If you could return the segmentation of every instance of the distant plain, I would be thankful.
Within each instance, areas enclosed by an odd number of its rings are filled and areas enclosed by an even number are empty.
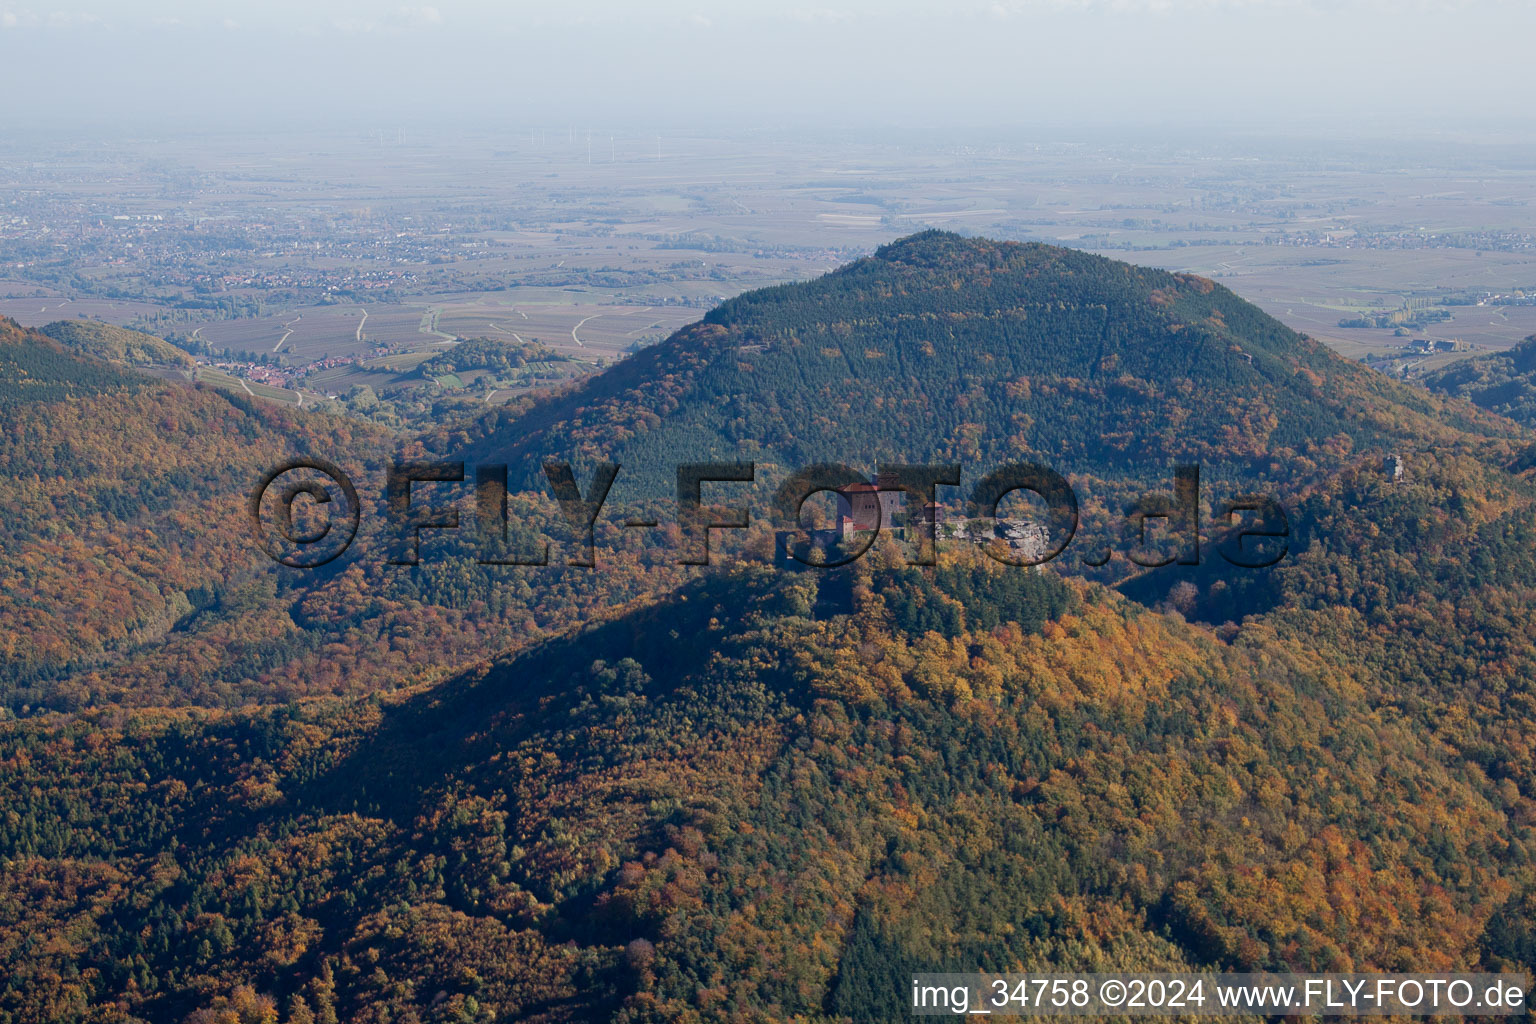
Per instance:
[[[164,336],[190,336],[235,357],[308,370],[302,386],[318,391],[398,382],[426,357],[462,337],[541,343],[592,370],[664,337],[739,291],[816,276],[898,237],[929,227],[1061,244],[1216,279],[1288,324],[1347,355],[1418,371],[1473,352],[1505,349],[1536,332],[1536,304],[1447,305],[1448,319],[1403,331],[1340,327],[1341,319],[1481,295],[1536,294],[1536,152],[1491,140],[1435,139],[1367,150],[1344,139],[1120,143],[1016,138],[910,147],[863,141],[532,127],[516,132],[357,132],[350,135],[163,140],[24,138],[0,160],[0,313],[32,326],[63,318],[97,318]],[[1455,338],[1465,351],[1412,358],[1406,345]],[[486,378],[487,402],[505,398]]]

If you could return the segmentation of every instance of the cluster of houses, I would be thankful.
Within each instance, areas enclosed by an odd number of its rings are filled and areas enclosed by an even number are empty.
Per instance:
[[[211,361],[209,365],[235,376],[256,383],[293,390],[305,385],[307,378],[325,370],[362,364],[367,360],[374,359],[390,354],[391,350],[384,346],[374,346],[370,351],[344,356],[328,356],[297,366],[275,362],[231,361]],[[336,394],[326,394],[330,398],[335,398]]]
[[[1510,293],[1486,293],[1478,299],[1476,306],[1491,306],[1536,305],[1536,292],[1529,293],[1524,290],[1518,289]]]

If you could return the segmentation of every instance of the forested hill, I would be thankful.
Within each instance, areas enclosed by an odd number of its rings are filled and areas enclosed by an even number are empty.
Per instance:
[[[143,379],[97,361],[85,359],[67,350],[58,342],[37,332],[23,328],[14,320],[0,316],[0,411],[12,410],[28,404],[135,391],[144,383]]]
[[[1459,361],[1426,375],[1423,382],[1430,390],[1467,399],[1480,407],[1510,418],[1529,427],[1536,427],[1536,336],[1526,339],[1509,350]]]
[[[98,358],[131,365],[146,365],[159,364],[186,367],[193,365],[193,359],[186,353],[159,338],[137,331],[95,321],[60,320],[40,328],[40,332],[58,341],[67,348]]]
[[[295,455],[318,454],[355,464],[361,454],[386,455],[383,433],[363,424],[155,378],[70,349],[44,334],[0,318],[0,538],[10,556],[0,566],[0,716],[36,703],[73,708],[109,685],[151,700],[200,688],[222,673],[205,647],[177,668],[163,663],[143,677],[109,671],[135,651],[165,652],[198,632],[189,628],[196,618],[217,619],[220,606],[254,584],[272,598],[272,562],[255,550],[244,510],[245,495],[264,469]],[[237,656],[246,640],[272,647],[285,615],[238,639],[224,626],[218,649],[242,675],[252,674],[253,661]]]
[[[908,1021],[909,974],[924,970],[1529,971],[1536,962],[1531,644],[1498,642],[1496,652],[1412,650],[1415,675],[1392,669],[1392,634],[1342,608],[1306,622],[1253,623],[1228,640],[1087,585],[1001,568],[974,554],[926,572],[865,559],[845,578],[753,568],[709,575],[658,602],[401,699],[326,700],[200,716],[99,713],[1,728],[0,1021],[220,1021],[733,1022],[835,1024]]]
[[[1108,479],[1177,458],[1230,467],[1317,453],[1453,440],[1458,433],[1507,430],[1338,357],[1207,279],[1158,271],[1046,245],[1003,243],[929,231],[885,246],[874,255],[813,281],[752,292],[728,302],[671,338],[523,414],[489,413],[470,434],[473,453],[531,467],[545,457],[607,458],[662,486],[676,461],[722,457],[798,466],[820,461],[960,461],[976,466],[1026,458]],[[457,431],[436,439],[444,450],[464,441]]]
[[[74,350],[41,333],[0,317],[0,541],[8,554],[0,570],[0,719],[108,703],[229,705],[288,700],[298,696],[383,689],[442,673],[486,652],[518,644],[658,588],[675,587],[678,568],[669,562],[648,570],[637,555],[609,560],[602,575],[558,565],[520,577],[477,564],[474,554],[431,553],[428,572],[402,572],[387,563],[377,506],[396,439],[370,423],[153,376]],[[288,459],[314,456],[335,462],[352,475],[363,502],[362,534],[346,557],[308,573],[280,566],[257,547],[248,518],[247,498],[262,474]]]
[[[250,477],[276,457],[312,450],[358,466],[379,439],[362,425],[138,377],[0,321],[0,465],[7,475],[1,715],[0,822],[0,1021],[275,1021],[900,1021],[912,970],[1514,970],[1536,969],[1536,477],[1521,459],[1530,435],[1463,402],[1416,392],[1333,357],[1213,285],[1053,249],[924,235],[817,282],[744,296],[675,338],[511,423],[529,460],[574,444],[622,461],[720,455],[710,431],[727,428],[780,458],[1033,454],[1057,462],[1051,442],[1081,453],[1245,459],[1293,470],[1291,556],[1269,574],[1183,572],[1175,588],[1139,577],[1123,596],[1092,582],[1000,566],[964,543],[919,570],[886,542],[843,572],[785,572],[767,552],[684,579],[667,550],[604,551],[601,573],[559,566],[492,574],[471,555],[404,574],[365,554],[298,584],[255,562],[238,519]],[[1403,455],[1401,478],[1367,455],[1389,443]],[[519,525],[538,503],[512,494]],[[432,443],[470,456],[446,431]]]

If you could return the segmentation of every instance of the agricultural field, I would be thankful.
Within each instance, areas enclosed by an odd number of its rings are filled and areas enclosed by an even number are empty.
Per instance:
[[[423,309],[420,305],[413,303],[405,306],[390,304],[367,304],[361,307],[369,314],[363,326],[363,340],[370,346],[380,346],[392,349],[406,349],[443,340],[423,330]]]
[[[303,385],[304,389],[323,394],[344,394],[354,386],[367,386],[378,390],[402,384],[405,374],[381,369],[370,369],[368,364],[350,364],[321,370],[306,377]]]
[[[1339,320],[1401,305],[1405,300],[1481,289],[1504,290],[1531,273],[1532,255],[1448,249],[1385,253],[1351,249],[1335,250],[1324,257],[1302,255],[1293,250],[1263,245],[1243,247],[1186,248],[1169,268],[1201,274],[1219,281],[1296,330],[1317,338],[1352,359],[1403,345],[1389,329],[1339,328]],[[1476,351],[1501,351],[1536,333],[1536,306],[1450,306],[1451,320],[1413,331],[1413,337],[1465,341]]]
[[[121,326],[126,326],[142,316],[158,311],[160,307],[153,303],[127,300],[110,300],[95,298],[65,298],[56,295],[48,298],[0,298],[0,315],[14,319],[24,326],[40,326],[62,319],[98,319]]]
[[[299,313],[276,315],[262,318],[218,321],[197,327],[191,332],[194,337],[218,348],[237,353],[250,353],[256,355],[281,352],[280,346],[285,347],[291,324],[296,324]]]
[[[699,311],[687,308],[601,304],[577,301],[560,303],[546,298],[542,301],[522,303],[499,300],[465,300],[445,302],[440,308],[436,321],[438,329],[462,337],[500,337],[522,342],[538,342],[574,358],[592,362],[620,358],[644,342],[659,340],[698,318]]]

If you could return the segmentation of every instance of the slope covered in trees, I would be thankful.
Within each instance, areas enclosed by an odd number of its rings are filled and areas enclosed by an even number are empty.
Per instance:
[[[28,331],[12,320],[0,316],[0,410],[10,410],[27,403],[38,403],[130,391],[139,386],[140,380],[120,374],[112,368],[81,359],[65,350],[58,342],[32,331]]]
[[[1494,727],[1515,697],[1530,702],[1530,675],[1503,692],[1456,699],[1461,722],[1434,719],[1381,678],[1257,624],[1230,642],[1089,586],[1026,573],[1025,589],[1042,615],[986,627],[1010,571],[962,559],[931,577],[871,560],[841,578],[747,570],[712,576],[666,599],[402,699],[335,702],[187,718],[142,714],[13,727],[0,742],[8,816],[0,833],[7,883],[0,897],[0,1010],[15,1019],[258,1019],[264,1004],[285,1020],[907,1020],[905,974],[920,969],[1528,970],[1535,809],[1529,760],[1492,765],[1460,746],[1460,735]],[[896,599],[954,602],[954,635],[903,630]],[[825,586],[847,590],[846,611],[815,613]],[[1530,737],[1531,710],[1500,727]]]
[[[476,455],[506,457],[530,471],[545,456],[621,462],[639,487],[666,491],[676,462],[746,458],[793,469],[824,461],[962,462],[982,472],[1009,461],[1034,458],[1063,472],[1110,480],[1162,470],[1172,461],[1201,462],[1212,475],[1286,476],[1294,464],[1333,459],[1344,452],[1446,442],[1455,432],[1500,433],[1501,427],[1335,356],[1209,280],[1142,268],[1070,250],[929,232],[886,245],[875,254],[813,281],[753,292],[724,303],[696,324],[529,411],[490,412],[469,437]],[[458,435],[444,434],[439,447],[458,444]]]
[[[683,579],[670,526],[645,542],[617,528],[620,506],[638,499],[670,520],[676,462],[724,457],[756,459],[765,488],[790,469],[828,458],[871,470],[877,460],[963,462],[968,484],[997,462],[1035,459],[1072,476],[1085,524],[1067,570],[1117,581],[1137,570],[1121,557],[1096,571],[1076,558],[1120,527],[1124,507],[1145,490],[1167,490],[1171,460],[1201,461],[1207,524],[1223,499],[1242,489],[1269,492],[1294,506],[1331,474],[1358,468],[1385,452],[1463,451],[1485,461],[1524,443],[1511,425],[1409,389],[1331,355],[1214,285],[1049,247],[1000,244],[929,232],[812,283],[757,292],[727,303],[700,323],[549,400],[401,444],[364,424],[152,380],[68,353],[51,340],[9,324],[0,353],[0,402],[11,416],[0,457],[19,477],[10,495],[7,611],[15,624],[0,655],[10,670],[3,702],[11,708],[76,708],[100,701],[233,703],[396,684],[575,623],[592,610],[668,590]],[[264,561],[243,524],[243,495],[265,468],[290,455],[320,454],[355,471],[373,512],[382,508],[382,468],[395,454],[514,464],[512,516],[523,528],[557,540],[553,566],[537,569],[486,568],[467,547],[436,547],[419,571],[388,566],[379,516],[364,516],[364,540],[322,573],[295,574]],[[564,567],[560,539],[569,536],[536,465],[550,456],[572,458],[585,487],[591,462],[603,457],[625,466],[597,534],[604,574]],[[1280,594],[1268,575],[1227,582],[1244,590],[1241,602],[1200,578],[1199,617],[1235,617],[1273,605]],[[1135,596],[1154,605],[1190,575],[1179,568],[1145,578]],[[758,502],[759,532],[735,551],[771,546]],[[458,488],[461,516],[472,514],[467,488]]]
[[[434,558],[420,573],[388,565],[382,527],[383,471],[396,454],[396,439],[364,422],[153,377],[66,350],[51,338],[0,319],[0,537],[8,554],[0,572],[0,717],[113,703],[230,705],[390,687],[442,672],[492,648],[508,647],[659,586],[676,585],[676,570],[639,571],[643,552],[613,561],[605,578],[559,565],[525,576],[477,565],[474,550]],[[367,512],[352,554],[321,571],[303,572],[279,566],[257,547],[247,516],[247,496],[264,472],[283,461],[317,455],[353,473]],[[517,498],[513,509],[534,524],[551,511]]]
[[[55,340],[3,320],[0,347],[0,478],[4,478],[2,538],[10,555],[0,567],[0,612],[7,626],[0,648],[5,703],[19,705],[43,694],[44,683],[110,663],[114,655],[163,644],[180,622],[232,595],[270,571],[257,560],[243,510],[244,495],[266,467],[292,455],[358,451],[377,434],[333,417],[293,415],[275,407],[210,389],[168,383],[67,351]],[[88,679],[66,689],[90,688]]]
[[[1527,426],[1536,426],[1536,338],[1528,338],[1507,351],[1461,360],[1426,375],[1422,381],[1430,390],[1467,399],[1480,407],[1517,421]]]
[[[546,457],[620,461],[647,495],[670,500],[675,462],[744,457],[793,469],[814,461],[1046,461],[1083,484],[1085,517],[1107,520],[1174,460],[1198,461],[1216,485],[1273,491],[1288,507],[1290,554],[1271,570],[1242,572],[1218,560],[1145,572],[1117,557],[1110,590],[1073,559],[1045,573],[1005,567],[958,543],[932,568],[913,568],[890,542],[840,572],[787,572],[760,523],[723,568],[681,569],[667,526],[647,542],[607,515],[596,531],[602,568],[489,569],[451,547],[409,571],[360,554],[311,577],[284,576],[232,539],[249,480],[274,457],[313,451],[356,466],[373,494],[389,446],[366,426],[153,381],[66,353],[47,339],[0,323],[9,549],[7,698],[34,704],[0,732],[0,1021],[905,1021],[905,974],[921,968],[1428,970],[1536,968],[1536,473],[1523,427],[1341,361],[1213,285],[1059,250],[926,234],[815,282],[743,296],[665,342],[552,398],[400,445],[398,455],[510,461],[532,489],[508,498],[520,530],[559,534],[539,463]],[[1214,542],[1215,487],[1202,517]]]
[[[161,339],[145,333],[94,321],[66,320],[53,322],[39,329],[41,333],[51,337],[70,350],[105,360],[132,365],[147,365],[156,364],[189,367],[194,363],[188,354]]]
[[[484,370],[499,374],[506,374],[536,363],[556,363],[569,361],[567,357],[543,345],[534,343],[516,343],[498,339],[480,337],[463,341],[435,355],[418,366],[417,372],[424,377],[432,377],[472,370]]]

